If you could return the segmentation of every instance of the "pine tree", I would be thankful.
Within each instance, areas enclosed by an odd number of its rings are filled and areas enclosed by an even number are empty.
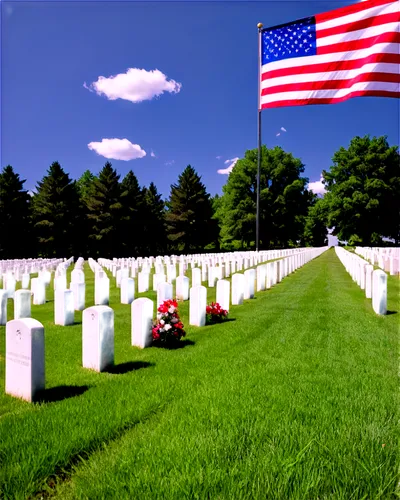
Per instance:
[[[132,171],[129,171],[121,183],[121,202],[122,206],[121,231],[122,255],[126,257],[139,256],[144,246],[142,234],[143,230],[144,196],[143,192],[139,185],[138,179]]]
[[[86,170],[77,181],[77,185],[80,201],[80,214],[81,212],[80,224],[85,237],[81,239],[80,255],[84,257],[89,257],[91,253],[91,241],[87,235],[91,234],[92,222],[88,216],[88,211],[87,202],[94,191],[94,182],[97,177],[93,173],[88,170]]]
[[[144,230],[143,237],[144,246],[142,248],[143,256],[154,256],[166,253],[168,246],[165,224],[165,204],[154,183],[152,181],[148,188],[144,188],[142,192],[144,200],[143,223]]]
[[[34,228],[38,241],[38,251],[41,256],[52,257],[67,257],[77,253],[77,246],[83,236],[79,226],[79,198],[76,184],[62,168],[58,162],[53,162],[46,174],[36,187],[37,191],[32,198],[32,213]]]
[[[0,259],[13,258],[33,257],[32,247],[29,243],[29,215],[30,195],[22,188],[25,181],[20,179],[19,174],[15,173],[12,166],[7,165],[0,174]]]
[[[119,181],[120,177],[112,166],[110,162],[106,162],[98,177],[94,179],[93,189],[86,201],[88,213],[88,217],[91,223],[89,235],[91,250],[91,255],[95,255],[107,258],[117,257],[121,249],[120,236],[120,219],[122,206],[120,198],[121,192],[121,187]]]
[[[213,239],[211,229],[213,225],[212,217],[213,213],[210,197],[200,177],[189,164],[178,179],[178,185],[171,185],[171,193],[166,216],[168,238],[171,240],[176,251],[187,253],[202,251]]]

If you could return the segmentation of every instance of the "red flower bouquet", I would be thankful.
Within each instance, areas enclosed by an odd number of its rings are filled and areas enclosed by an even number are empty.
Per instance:
[[[160,344],[169,344],[178,341],[185,336],[184,326],[180,320],[177,307],[179,306],[175,300],[165,300],[158,308],[157,320],[154,324],[152,331],[153,342]]]
[[[226,319],[228,315],[228,311],[223,309],[220,305],[221,304],[217,303],[212,302],[211,305],[206,306],[207,322],[210,323],[214,323],[221,322],[225,319]]]

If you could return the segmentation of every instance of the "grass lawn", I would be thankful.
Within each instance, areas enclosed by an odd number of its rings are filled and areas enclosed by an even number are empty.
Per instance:
[[[370,301],[352,280],[331,248],[266,292],[261,292],[241,306],[231,306],[230,321],[223,324],[198,328],[188,326],[188,301],[179,307],[188,334],[181,349],[169,350],[154,347],[141,350],[130,345],[130,306],[119,304],[119,291],[112,280],[110,304],[115,312],[115,368],[109,373],[94,373],[81,367],[81,313],[75,313],[76,326],[54,327],[52,282],[46,306],[32,306],[32,315],[45,325],[46,367],[46,390],[41,403],[31,404],[4,395],[4,327],[0,327],[0,497],[21,499],[53,496],[62,499],[204,499],[386,499],[394,498],[399,475],[398,431],[399,409],[398,387],[399,279],[388,276],[388,308],[392,313],[382,318],[374,314]],[[87,307],[93,304],[93,274],[86,264]],[[208,303],[215,298],[214,289],[208,289]],[[140,295],[155,298],[155,292]]]

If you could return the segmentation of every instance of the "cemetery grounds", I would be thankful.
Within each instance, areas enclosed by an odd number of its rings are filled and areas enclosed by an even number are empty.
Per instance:
[[[398,499],[399,463],[398,442],[399,434],[398,359],[400,277],[388,276],[388,316],[376,316],[364,292],[353,281],[331,248],[268,290],[260,292],[240,306],[230,306],[229,322],[200,328],[188,326],[189,302],[179,303],[179,311],[187,333],[180,349],[147,348],[142,350],[131,345],[130,305],[120,305],[120,293],[110,272],[110,305],[115,313],[115,367],[108,372],[98,373],[82,368],[82,312],[75,312],[75,325],[66,327],[54,325],[53,273],[45,305],[32,307],[32,316],[45,326],[46,389],[40,403],[30,404],[4,394],[5,348],[5,326],[0,327],[0,499],[46,498],[75,499],[203,499]],[[86,308],[94,304],[94,274],[85,262]],[[215,288],[207,288],[207,303],[215,299]],[[134,294],[155,300],[156,292]],[[12,317],[12,301],[8,301],[8,318]]]

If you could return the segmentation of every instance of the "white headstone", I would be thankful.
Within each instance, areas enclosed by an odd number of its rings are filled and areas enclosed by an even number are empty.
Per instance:
[[[85,283],[85,277],[84,272],[80,269],[74,269],[71,273],[71,283]]]
[[[372,274],[374,269],[372,265],[366,265],[365,268],[365,292],[366,298],[372,298]]]
[[[29,288],[30,280],[30,274],[28,273],[23,273],[22,276],[21,288],[23,289],[27,289]]]
[[[205,326],[206,322],[207,292],[206,287],[202,286],[197,286],[190,289],[189,315],[189,324],[192,325],[202,327],[200,326]]]
[[[135,282],[133,278],[132,278],[125,277],[121,278],[121,289],[120,296],[121,304],[130,304],[133,302],[135,293]]]
[[[180,276],[176,278],[176,296],[177,300],[181,300],[185,301],[189,299],[189,278],[185,276]]]
[[[232,279],[232,305],[239,305],[243,304],[245,287],[245,278],[243,274],[240,274],[236,273],[238,274],[233,274]]]
[[[107,306],[103,305],[101,306],[93,306],[88,308],[83,311],[82,329],[83,337],[83,367],[92,369],[98,372],[103,371],[114,364],[114,310]]]
[[[40,278],[33,278],[31,281],[31,290],[33,293],[33,304],[36,305],[42,305],[46,303],[46,286],[44,281]]]
[[[166,282],[166,275],[163,273],[156,273],[154,274],[153,275],[153,291],[157,291],[158,284],[165,282]]]
[[[257,291],[261,291],[265,290],[266,284],[266,266],[264,265],[259,265],[257,268]]]
[[[14,297],[15,290],[16,286],[16,281],[14,276],[10,274],[10,275],[7,276],[6,284],[6,288],[7,294],[9,299],[13,299]]]
[[[20,289],[15,292],[14,301],[14,319],[18,319],[29,318],[31,317],[31,291],[27,290]]]
[[[230,282],[227,280],[218,280],[216,286],[216,301],[221,307],[229,312],[230,296]]]
[[[71,288],[73,293],[74,303],[74,309],[77,311],[83,311],[85,308],[85,283],[83,282],[75,282],[71,284]]]
[[[249,269],[244,272],[245,282],[244,299],[250,299],[254,298],[255,288],[255,269]]]
[[[44,337],[44,327],[40,322],[32,318],[25,318],[9,321],[6,326],[6,357],[5,392],[11,395],[25,400],[30,402],[34,400],[38,392],[45,388],[45,360]]]
[[[154,309],[154,304],[152,300],[142,297],[133,301],[131,305],[131,345],[143,348],[150,346],[152,343],[152,324]]]
[[[201,272],[200,268],[192,268],[192,287],[199,286],[201,286],[202,283],[201,278]]]
[[[56,325],[66,326],[73,325],[74,321],[74,299],[72,290],[56,289],[54,296],[54,309],[55,317],[54,321]]]
[[[138,275],[138,293],[143,293],[148,291],[149,289],[149,272],[139,272]]]
[[[157,290],[157,308],[166,300],[172,300],[173,298],[173,287],[171,283],[165,282],[163,283],[159,283]]]
[[[109,279],[104,273],[100,277],[100,275],[96,276],[95,281],[95,305],[109,305],[109,298],[110,286]]]
[[[385,315],[387,311],[387,276],[385,272],[380,270],[376,270],[371,274],[373,274],[372,295],[372,306],[376,314]]]
[[[7,321],[7,299],[8,299],[6,290],[0,289],[0,325],[6,325]]]

